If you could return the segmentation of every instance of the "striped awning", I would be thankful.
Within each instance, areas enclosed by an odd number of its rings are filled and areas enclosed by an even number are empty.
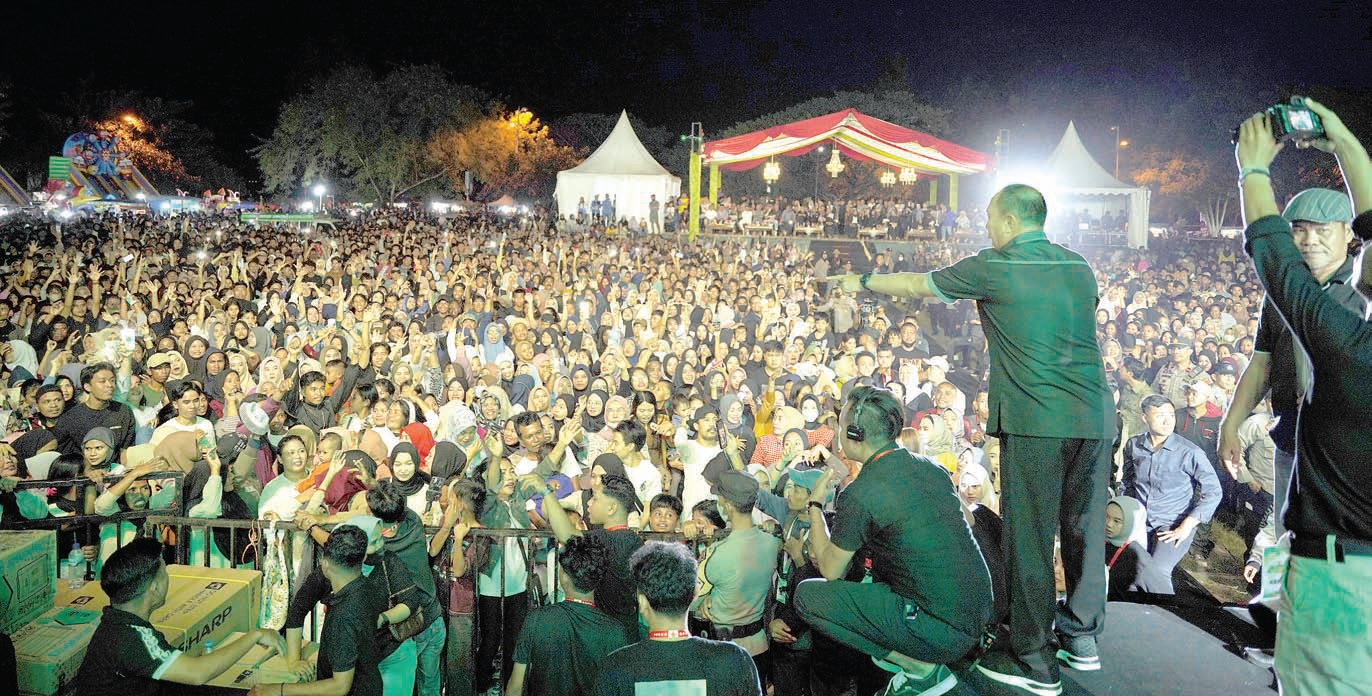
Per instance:
[[[802,155],[827,142],[849,157],[879,162],[895,168],[912,168],[924,174],[979,174],[994,168],[993,158],[989,155],[863,114],[853,109],[843,111],[729,138],[705,143],[703,161],[735,172],[750,169],[773,157]]]

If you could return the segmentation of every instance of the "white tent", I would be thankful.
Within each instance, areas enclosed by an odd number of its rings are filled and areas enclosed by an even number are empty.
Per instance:
[[[595,196],[613,198],[615,218],[644,220],[648,216],[650,196],[655,194],[660,205],[659,215],[666,210],[667,200],[678,195],[681,187],[680,179],[661,166],[644,147],[631,126],[626,112],[622,111],[616,126],[608,137],[589,157],[576,167],[558,173],[555,194],[559,214],[574,217],[577,212],[579,200],[583,198],[588,206]]]
[[[1064,135],[1046,162],[1045,173],[1051,183],[1052,196],[1059,199],[1069,197],[1077,200],[1101,197],[1123,196],[1127,214],[1126,239],[1128,246],[1135,248],[1147,247],[1150,192],[1148,188],[1129,185],[1118,180],[1097,163],[1086,150],[1080,139],[1073,123],[1069,121]]]

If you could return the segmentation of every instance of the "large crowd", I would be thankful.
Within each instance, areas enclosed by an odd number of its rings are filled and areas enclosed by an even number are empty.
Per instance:
[[[943,466],[967,508],[996,591],[992,613],[1005,615],[998,439],[988,435],[988,346],[972,302],[904,304],[824,280],[856,263],[753,237],[711,236],[690,244],[673,235],[618,235],[484,215],[443,217],[389,210],[345,219],[335,228],[257,227],[218,217],[91,216],[53,223],[11,214],[0,237],[6,286],[0,296],[7,449],[0,446],[0,527],[51,516],[104,515],[169,507],[191,518],[279,521],[292,530],[253,542],[194,531],[181,541],[191,562],[226,568],[250,560],[289,593],[263,592],[263,622],[298,643],[312,606],[357,563],[350,526],[360,528],[367,567],[381,566],[393,583],[414,587],[404,615],[385,618],[408,632],[381,631],[371,656],[389,693],[480,693],[508,683],[534,693],[587,693],[598,676],[588,655],[549,652],[550,615],[529,608],[560,599],[596,605],[601,614],[560,619],[606,623],[605,651],[636,641],[638,626],[661,608],[635,605],[633,585],[672,553],[635,557],[643,531],[683,536],[702,568],[689,618],[694,631],[739,645],[777,694],[834,693],[872,681],[871,664],[808,625],[792,605],[790,589],[818,572],[806,549],[808,500],[826,505],[860,474],[862,462],[844,460],[835,436],[842,400],[860,384],[887,388],[904,406],[900,443]],[[1118,408],[1107,524],[1112,595],[1171,594],[1182,549],[1148,542],[1149,531],[1191,516],[1201,527],[1190,552],[1203,567],[1223,525],[1260,558],[1256,535],[1272,511],[1271,417],[1262,408],[1242,423],[1243,461],[1230,469],[1220,459],[1221,420],[1257,341],[1264,293],[1235,241],[1225,246],[1170,245],[1162,252],[1106,247],[1085,251],[1098,285],[1097,339]],[[905,253],[859,261],[880,271],[932,271],[985,245],[985,216],[862,200],[846,204],[796,203],[780,210],[727,207],[726,220],[772,219],[782,230],[844,217],[947,229]],[[130,535],[169,542],[158,528],[123,522],[60,528],[58,552],[79,549],[91,578]],[[1160,443],[1174,432],[1194,447],[1185,482],[1153,480],[1130,437],[1148,432]],[[550,530],[559,543],[477,530]],[[46,488],[18,484],[75,478],[89,484]],[[272,544],[290,544],[291,562],[279,561]]]

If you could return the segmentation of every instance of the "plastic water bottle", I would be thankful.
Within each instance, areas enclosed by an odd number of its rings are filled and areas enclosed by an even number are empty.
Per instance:
[[[75,590],[80,589],[84,582],[83,578],[84,574],[82,568],[85,563],[85,559],[79,542],[74,542],[66,560],[64,564],[65,577],[67,578],[68,588]]]

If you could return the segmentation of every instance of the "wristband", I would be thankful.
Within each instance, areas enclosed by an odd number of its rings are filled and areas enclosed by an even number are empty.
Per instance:
[[[860,275],[859,280],[860,285],[862,289],[866,290],[868,287],[869,280],[871,276],[871,272],[867,272]]]
[[[1270,179],[1270,170],[1265,167],[1243,167],[1238,177],[1240,184],[1250,175],[1257,174],[1265,176]]]

